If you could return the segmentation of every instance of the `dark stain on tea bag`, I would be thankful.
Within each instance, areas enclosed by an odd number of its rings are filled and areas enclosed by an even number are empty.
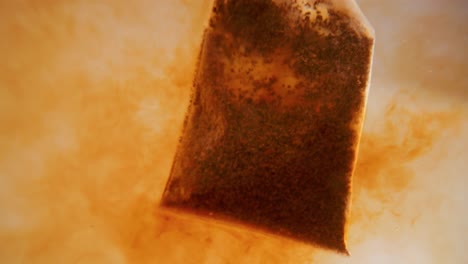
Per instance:
[[[184,129],[161,205],[245,225],[265,231],[347,253],[344,236],[349,195],[367,88],[373,40],[352,27],[353,19],[345,13],[331,7],[322,15],[316,4],[312,7],[317,14],[313,20],[308,13],[302,15],[292,3],[278,4],[270,0],[222,0],[215,3],[209,27],[205,33],[195,78],[193,95],[184,125]]]

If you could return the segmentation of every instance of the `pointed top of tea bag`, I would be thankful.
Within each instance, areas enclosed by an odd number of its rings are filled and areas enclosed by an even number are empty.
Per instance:
[[[375,38],[375,32],[373,28],[355,0],[327,0],[324,2],[329,2],[333,4],[338,10],[341,10],[349,14],[350,17],[355,19],[356,25],[357,26],[356,30],[365,34],[370,38]]]
[[[351,25],[355,30],[361,34],[363,34],[370,39],[374,39],[375,34],[374,30],[356,2],[355,0],[295,0],[293,4],[301,10],[303,17],[305,13],[311,20],[315,20],[320,13],[321,18],[328,21],[329,10],[339,11],[347,15],[351,20]],[[292,0],[274,0],[275,2],[286,4]]]

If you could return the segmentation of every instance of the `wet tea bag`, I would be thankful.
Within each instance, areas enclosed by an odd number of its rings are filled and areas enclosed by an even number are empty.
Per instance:
[[[238,224],[346,253],[345,231],[352,176],[362,124],[369,82],[373,44],[373,32],[354,1],[232,0],[217,0],[214,4],[211,19],[205,33],[199,57],[192,98],[171,172],[162,200],[162,206]]]

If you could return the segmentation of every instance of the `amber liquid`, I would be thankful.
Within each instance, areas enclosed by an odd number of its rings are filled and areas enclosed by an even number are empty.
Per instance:
[[[277,4],[270,0],[217,1],[202,45],[192,99],[185,123],[183,134],[161,205],[230,221],[346,253],[344,237],[347,205],[351,186],[350,180],[356,155],[369,73],[372,40],[350,28],[351,17],[329,8],[326,20],[319,15],[312,21],[307,15],[294,17],[294,6],[286,4]]]

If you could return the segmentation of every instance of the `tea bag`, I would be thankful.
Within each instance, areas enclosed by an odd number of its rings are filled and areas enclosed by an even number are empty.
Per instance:
[[[369,82],[373,44],[373,32],[354,1],[218,0],[214,3],[211,17],[202,42],[190,105],[168,183],[163,196],[162,206],[251,227],[266,232],[346,253],[345,233],[352,176],[362,124]]]

